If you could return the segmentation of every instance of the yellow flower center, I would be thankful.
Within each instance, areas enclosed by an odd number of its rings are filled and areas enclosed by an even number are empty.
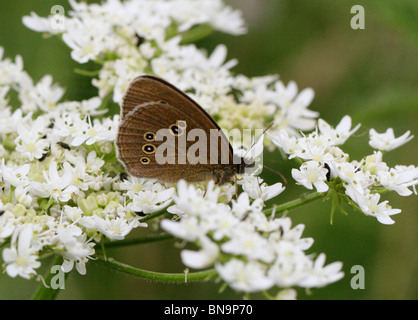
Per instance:
[[[308,177],[308,181],[311,183],[315,182],[316,180],[317,182],[318,176],[316,173],[310,173]]]
[[[371,204],[369,207],[370,212],[374,214],[377,212],[378,212],[379,208],[378,210],[378,205],[376,204]]]
[[[33,153],[36,151],[36,147],[34,143],[31,143],[27,144],[26,148],[28,152]]]
[[[136,192],[142,191],[143,189],[143,185],[141,184],[135,184],[132,186],[132,190]]]
[[[111,229],[112,233],[116,234],[120,234],[121,232],[120,228],[119,227],[115,227]]]
[[[18,266],[25,267],[27,265],[27,261],[26,261],[25,257],[24,257],[20,255],[16,258],[16,262]]]
[[[91,128],[88,132],[88,135],[92,136],[96,136],[97,135],[97,131],[96,130],[92,128],[92,130]]]

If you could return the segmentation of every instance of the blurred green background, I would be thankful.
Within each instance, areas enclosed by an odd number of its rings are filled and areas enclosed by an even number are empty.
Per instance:
[[[233,71],[251,76],[278,74],[284,83],[294,79],[300,88],[311,87],[315,90],[315,98],[310,108],[319,112],[328,123],[336,125],[344,115],[351,115],[354,124],[362,123],[361,129],[342,147],[355,160],[373,152],[367,142],[370,127],[382,132],[392,126],[397,137],[410,129],[418,137],[418,109],[417,71],[418,43],[418,2],[411,0],[350,1],[344,0],[232,0],[226,2],[242,10],[249,30],[248,34],[237,37],[216,33],[198,42],[198,46],[211,51],[218,43],[225,43],[229,49],[228,58],[237,58],[240,62]],[[328,262],[343,261],[345,275],[344,279],[327,287],[310,291],[298,290],[298,299],[418,299],[417,268],[418,264],[417,245],[417,196],[401,197],[395,194],[384,195],[393,208],[402,208],[402,213],[394,217],[395,225],[387,226],[348,208],[349,215],[336,214],[333,225],[330,224],[330,202],[315,202],[290,212],[294,225],[301,223],[306,225],[304,236],[315,238],[311,253],[325,252]],[[68,1],[48,0],[0,1],[0,46],[4,47],[6,57],[12,58],[19,53],[23,57],[26,71],[37,81],[45,74],[53,74],[54,81],[66,88],[65,99],[80,99],[90,97],[94,91],[88,78],[77,75],[72,71],[80,65],[70,60],[70,50],[58,38],[44,39],[42,35],[24,27],[20,19],[32,11],[47,17],[52,6],[58,4],[69,10]],[[220,283],[173,285],[139,280],[103,267],[92,261],[87,264],[87,276],[81,276],[74,271],[70,274],[58,299],[239,299],[243,296],[228,289],[218,294]],[[179,257],[180,249],[171,241],[110,250],[107,254],[118,260],[136,267],[161,272],[182,272],[184,268]],[[0,276],[0,299],[29,299],[39,284],[35,280],[12,279],[2,272]],[[406,145],[385,155],[384,160],[391,166],[398,164],[417,164],[417,138]],[[366,30],[353,30],[350,26],[351,6],[361,4],[365,8]],[[263,156],[266,164],[279,170],[289,179],[292,163],[285,161],[276,153]],[[352,265],[362,265],[365,270],[365,290],[353,290],[350,286]],[[293,199],[305,190],[290,181],[285,192],[274,201],[280,203]],[[280,179],[264,171],[261,176],[268,182],[273,183]],[[139,236],[151,231],[141,229],[132,233],[130,237]]]

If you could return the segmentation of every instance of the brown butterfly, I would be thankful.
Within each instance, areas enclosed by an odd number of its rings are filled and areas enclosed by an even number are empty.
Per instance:
[[[136,78],[132,81],[123,97],[121,107],[121,117],[116,140],[116,145],[119,158],[130,174],[137,177],[154,178],[167,182],[175,182],[181,179],[191,182],[213,180],[217,183],[222,184],[229,181],[233,181],[236,174],[243,173],[245,168],[255,165],[246,163],[243,158],[234,157],[233,148],[220,128],[205,110],[183,92],[164,80],[150,75],[144,75]],[[212,150],[208,145],[207,150],[195,150],[193,146],[195,141],[185,137],[186,132],[204,132],[207,143],[217,143]],[[198,151],[198,156],[205,161],[196,162],[189,159],[188,155],[196,153]],[[168,161],[161,163],[160,159],[163,154],[168,159],[176,159],[175,163]],[[167,141],[171,141],[166,149],[161,153],[162,148],[167,146]],[[166,138],[171,140],[163,140],[162,135]],[[197,128],[201,131],[192,131]]]

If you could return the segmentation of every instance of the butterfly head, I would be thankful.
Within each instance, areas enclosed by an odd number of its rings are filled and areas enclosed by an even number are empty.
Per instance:
[[[212,172],[213,178],[217,184],[221,185],[225,183],[235,181],[236,179],[236,175],[244,174],[247,168],[253,168],[255,165],[255,161],[251,160],[249,162],[248,158],[240,157],[237,161],[238,163],[227,165],[220,168],[215,168]]]

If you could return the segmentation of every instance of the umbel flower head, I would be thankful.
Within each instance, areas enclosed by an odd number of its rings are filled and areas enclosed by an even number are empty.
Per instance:
[[[226,205],[218,200],[222,197],[220,187],[214,187],[214,183],[210,181],[204,194],[192,185],[188,185],[183,181],[179,181],[177,195],[174,199],[175,203],[175,210],[181,217],[180,221],[162,220],[162,227],[179,238],[196,243],[200,247],[198,251],[183,250],[181,254],[183,262],[191,268],[204,268],[214,264],[221,278],[230,284],[232,288],[240,291],[251,292],[269,289],[274,286],[285,287],[299,286],[308,288],[321,287],[343,278],[342,265],[339,261],[324,267],[325,255],[321,253],[315,261],[312,256],[304,252],[312,246],[313,238],[301,238],[304,226],[298,225],[292,228],[290,218],[276,218],[272,216],[268,216],[263,212],[264,202],[261,196],[251,201],[247,192],[242,192],[236,202],[232,199],[232,205]]]
[[[297,159],[301,165],[292,171],[293,178],[304,187],[325,194],[331,190],[366,214],[376,217],[382,223],[393,223],[391,216],[400,212],[381,200],[379,190],[392,190],[403,196],[410,195],[418,180],[417,167],[399,165],[392,168],[382,161],[382,151],[377,151],[355,162],[340,147],[359,127],[351,128],[351,118],[347,115],[336,128],[318,118],[319,114],[308,109],[315,93],[309,88],[299,90],[295,82],[282,83],[276,75],[252,78],[235,74],[230,70],[238,63],[235,59],[227,60],[227,46],[219,45],[209,54],[191,43],[196,35],[212,30],[238,35],[246,31],[241,13],[218,0],[107,0],[95,5],[69,0],[72,10],[60,20],[62,25],[51,23],[51,17],[42,18],[33,12],[23,18],[24,25],[33,30],[60,37],[69,48],[72,59],[81,64],[89,62],[98,67],[91,82],[98,92],[88,99],[79,101],[63,101],[64,90],[48,74],[36,83],[24,69],[22,57],[18,56],[13,60],[4,57],[4,49],[0,47],[0,240],[5,272],[11,277],[31,278],[37,276],[45,253],[62,256],[62,271],[69,272],[74,268],[81,274],[87,273],[89,260],[98,258],[97,248],[106,241],[121,241],[136,228],[159,227],[183,241],[190,242],[196,249],[183,249],[180,256],[186,266],[197,269],[214,267],[218,277],[237,291],[254,292],[273,288],[284,289],[277,297],[295,297],[293,286],[308,288],[322,287],[343,278],[342,262],[325,263],[325,254],[314,255],[307,252],[313,244],[313,239],[302,237],[304,224],[293,226],[290,217],[279,216],[275,209],[267,208],[268,201],[279,196],[286,188],[279,182],[269,185],[258,176],[244,175],[236,183],[219,186],[211,182],[191,184],[181,181],[177,184],[165,184],[155,180],[132,177],[126,174],[116,155],[114,142],[120,117],[107,111],[108,98],[119,104],[130,81],[141,74],[148,73],[161,77],[183,90],[195,100],[225,129],[264,128],[275,121],[264,144],[271,150],[278,147],[291,159]],[[389,150],[411,140],[409,134],[396,139],[387,135],[382,137],[371,131],[371,145],[379,150]],[[161,213],[168,212],[164,219],[158,219]]]
[[[342,198],[367,215],[374,217],[381,223],[393,225],[394,221],[391,216],[400,213],[401,209],[393,209],[386,201],[380,202],[381,197],[379,191],[390,190],[396,191],[400,196],[407,196],[413,194],[409,188],[418,184],[418,168],[414,166],[397,166],[390,168],[382,159],[381,151],[375,151],[372,155],[368,155],[359,161],[350,161],[349,156],[339,147],[353,134],[359,129],[360,125],[351,130],[351,120],[350,116],[345,116],[337,127],[333,128],[323,120],[319,118],[318,127],[313,132],[298,138],[289,136],[285,130],[281,130],[278,135],[272,136],[272,141],[288,155],[289,159],[298,158],[302,163],[299,169],[292,169],[292,177],[300,184],[309,189],[315,188],[319,193],[327,192],[330,187],[339,192],[338,196]],[[390,150],[407,142],[411,139],[408,132],[398,139],[394,138],[392,129],[387,129],[392,138],[380,137],[387,143],[378,143],[375,129],[370,129],[371,136],[370,145],[375,147],[385,145],[386,150]]]

